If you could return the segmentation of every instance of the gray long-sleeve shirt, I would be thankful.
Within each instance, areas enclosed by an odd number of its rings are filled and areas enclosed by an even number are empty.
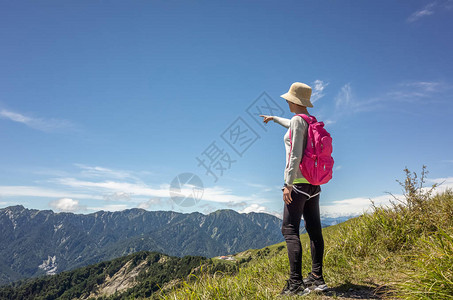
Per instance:
[[[295,115],[291,119],[281,118],[283,117],[273,116],[273,121],[288,129],[284,137],[284,141],[286,152],[286,162],[284,174],[284,182],[290,186],[296,183],[309,183],[303,176],[300,170],[299,165],[303,155],[306,146],[307,140],[306,138],[308,129],[308,125],[302,117]],[[291,129],[292,149],[291,148],[291,143],[289,137],[289,129]]]

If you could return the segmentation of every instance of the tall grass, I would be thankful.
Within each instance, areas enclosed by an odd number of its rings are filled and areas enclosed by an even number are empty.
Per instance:
[[[409,273],[409,279],[401,284],[401,287],[410,298],[419,299],[453,299],[453,236],[452,232],[448,233],[441,229],[431,236],[421,239],[420,242],[421,251],[417,254],[413,255],[416,264],[414,270]]]
[[[423,186],[427,172],[424,165],[422,171],[422,175],[419,179],[416,173],[411,174],[409,170],[405,169],[406,179],[404,183],[398,181],[404,189],[403,200],[389,194],[394,198],[390,207],[376,207],[373,202],[373,213],[362,215],[354,228],[345,228],[343,234],[345,236],[344,247],[349,249],[351,254],[353,253],[360,257],[386,252],[391,253],[406,251],[413,249],[420,237],[432,234],[436,232],[441,228],[449,228],[453,227],[453,204],[451,200],[451,190],[447,190],[443,195],[432,196],[434,189],[438,186],[435,184],[428,189]]]
[[[427,171],[424,165],[420,176],[405,169],[405,178],[403,182],[398,181],[403,189],[403,199],[389,194],[392,199],[390,207],[378,207],[373,204],[373,211],[335,226],[322,229],[325,241],[324,266],[324,276],[331,289],[330,296],[341,295],[345,296],[351,290],[363,289],[370,294],[378,294],[382,297],[417,299],[453,299],[453,193],[450,188],[441,194],[434,195],[435,184],[429,188],[424,187]],[[283,286],[289,272],[286,244],[284,242],[259,250],[250,250],[237,255],[239,269],[234,273],[210,272],[202,272],[195,277],[184,280],[179,286],[171,289],[163,289],[161,293],[155,295],[155,299],[274,299]],[[308,237],[305,233],[301,238],[303,250],[303,273],[308,272],[311,268]],[[322,298],[322,295],[308,295],[311,299]]]
[[[391,274],[381,274],[393,287],[393,296],[414,299],[440,299],[453,298],[453,191],[449,188],[442,194],[432,195],[437,183],[428,188],[423,186],[427,172],[424,165],[420,177],[405,168],[406,178],[404,182],[398,181],[403,188],[403,200],[392,195],[391,206],[386,208],[373,206],[373,213],[365,214],[358,218],[353,226],[341,227],[338,234],[338,243],[331,250],[341,257],[346,257],[357,264],[362,259],[367,262],[375,274],[378,269],[387,270]]]

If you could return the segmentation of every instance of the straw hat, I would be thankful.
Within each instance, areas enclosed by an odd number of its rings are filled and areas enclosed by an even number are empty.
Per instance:
[[[313,105],[310,100],[311,95],[312,91],[311,87],[303,83],[298,82],[294,82],[291,86],[288,92],[280,96],[281,97],[291,102],[302,106],[309,107],[313,107]]]

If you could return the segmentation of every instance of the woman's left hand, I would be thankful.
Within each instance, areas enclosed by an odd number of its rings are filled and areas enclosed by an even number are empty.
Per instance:
[[[286,204],[290,204],[292,201],[291,193],[292,189],[292,186],[285,186],[283,192],[283,200]]]

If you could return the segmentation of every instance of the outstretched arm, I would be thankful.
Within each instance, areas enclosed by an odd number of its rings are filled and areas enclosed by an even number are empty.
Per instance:
[[[290,119],[285,118],[281,117],[274,116],[273,119],[274,122],[281,125],[286,128],[289,128],[290,124]]]

